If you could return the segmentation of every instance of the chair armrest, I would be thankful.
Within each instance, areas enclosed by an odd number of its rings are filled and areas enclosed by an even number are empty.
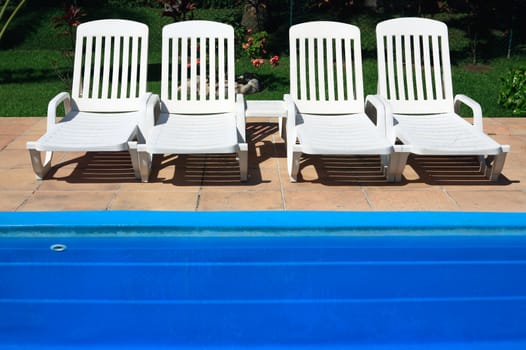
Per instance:
[[[455,96],[454,101],[454,109],[455,113],[459,114],[460,108],[462,104],[464,104],[469,107],[472,111],[473,115],[473,124],[475,128],[479,131],[483,132],[483,121],[482,110],[480,104],[471,98],[465,95],[461,94]]]
[[[139,142],[144,143],[148,137],[151,130],[155,124],[159,116],[160,112],[160,99],[158,95],[151,93],[147,93],[141,97],[141,112],[139,118],[141,119],[137,120],[138,129],[139,133],[138,134]]]
[[[235,113],[236,119],[236,126],[237,126],[239,142],[242,143],[246,143],[246,105],[243,94],[236,94],[236,109]]]
[[[284,98],[285,107],[287,115],[286,124],[286,142],[292,144],[293,146],[296,142],[297,135],[296,130],[296,117],[297,111],[295,103],[291,96],[285,93]]]
[[[48,104],[47,117],[47,130],[51,130],[56,123],[57,114],[57,110],[58,106],[62,103],[64,104],[65,113],[66,115],[71,111],[72,107],[72,101],[69,92],[62,92],[58,94],[53,98],[52,98]]]
[[[387,137],[390,142],[394,143],[396,138],[395,136],[393,115],[392,114],[389,103],[385,98],[379,95],[368,95],[365,100],[365,111],[368,116],[371,120],[376,121],[376,125],[379,130]],[[374,116],[370,114],[373,113],[371,109],[373,109],[375,113]]]

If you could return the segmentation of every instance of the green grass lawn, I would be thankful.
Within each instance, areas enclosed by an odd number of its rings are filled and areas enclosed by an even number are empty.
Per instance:
[[[0,116],[45,116],[48,102],[58,92],[70,89],[59,76],[70,69],[72,63],[62,55],[62,51],[68,47],[69,41],[64,37],[58,37],[50,19],[61,14],[60,9],[49,9],[41,12],[39,17],[32,20],[22,16],[8,34],[11,40],[0,49]],[[500,78],[511,68],[526,65],[526,56],[518,56],[511,59],[498,58],[485,61],[483,65],[472,67],[467,65],[468,57],[463,60],[457,60],[453,68],[454,92],[468,95],[481,103],[485,116],[500,117],[511,116],[511,111],[498,106],[497,99],[501,84]],[[137,20],[148,24],[150,29],[149,76],[149,90],[160,94],[161,32],[162,26],[170,22],[169,18],[161,17],[159,9],[87,9],[88,15],[83,20],[112,17]],[[253,68],[248,59],[244,57],[238,60],[236,68],[237,73],[251,72],[259,75],[264,89],[259,93],[245,96],[249,99],[281,99],[284,93],[288,92],[289,79],[288,60],[286,49],[287,37],[277,37],[276,33],[271,39],[281,58],[279,67],[272,67],[267,63],[258,69]],[[361,16],[352,22],[362,29],[362,44],[364,55],[363,69],[365,94],[375,94],[377,76],[374,46],[374,27],[376,23],[371,17]],[[234,10],[200,10],[195,12],[195,19],[203,19],[216,20],[233,24],[239,23],[239,13]],[[458,31],[452,30],[452,36],[459,36]]]

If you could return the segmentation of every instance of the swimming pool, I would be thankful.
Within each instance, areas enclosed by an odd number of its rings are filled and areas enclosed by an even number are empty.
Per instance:
[[[247,348],[416,349],[526,349],[526,213],[457,213],[239,212],[178,213],[170,212],[52,212],[46,213],[0,213],[0,349],[65,349],[74,348],[119,349],[184,348],[243,349]]]

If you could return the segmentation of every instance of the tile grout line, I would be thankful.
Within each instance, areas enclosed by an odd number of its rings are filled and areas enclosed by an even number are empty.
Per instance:
[[[281,201],[281,209],[283,210],[287,210],[286,200],[285,197],[284,188],[281,176],[281,168],[280,163],[278,159],[276,159],[278,180],[279,182]],[[275,132],[272,136],[273,151],[275,155],[277,152],[276,143],[276,139]],[[288,174],[288,169],[287,171],[287,176]]]
[[[445,187],[441,186],[441,189],[442,191],[446,196],[449,199],[453,202],[457,209],[457,210],[461,210],[461,206],[460,205],[449,192]]]
[[[368,196],[367,189],[367,187],[361,186],[361,191],[365,198],[365,199],[369,206],[371,210],[376,210],[376,208],[374,204],[370,199]]]
[[[200,204],[201,200],[201,196],[204,184],[205,179],[206,167],[207,162],[205,161],[209,158],[205,156],[205,160],[203,168],[201,175],[201,180],[197,194],[196,203],[194,210],[194,211],[198,211],[199,209]]]

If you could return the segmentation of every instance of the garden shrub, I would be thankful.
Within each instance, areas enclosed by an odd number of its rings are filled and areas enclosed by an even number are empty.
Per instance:
[[[510,70],[502,79],[502,87],[500,91],[498,100],[499,104],[506,108],[511,109],[513,114],[522,116],[526,115],[526,66]]]

